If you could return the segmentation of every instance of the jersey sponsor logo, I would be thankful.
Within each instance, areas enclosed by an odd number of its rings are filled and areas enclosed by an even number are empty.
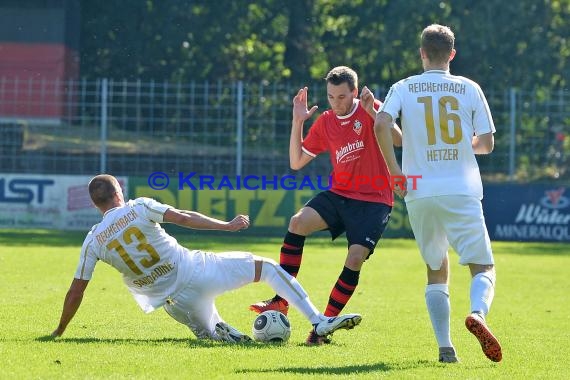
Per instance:
[[[341,121],[340,125],[343,126],[344,126],[350,123],[350,120],[344,120],[346,121]]]
[[[355,132],[359,135],[361,134],[362,130],[362,123],[358,120],[357,119],[354,123],[353,128],[354,132]]]
[[[355,142],[346,144],[346,145],[341,147],[340,149],[336,150],[336,159],[337,163],[342,162],[344,158],[352,153],[354,153],[363,149],[364,149],[364,142],[361,140],[356,140]]]

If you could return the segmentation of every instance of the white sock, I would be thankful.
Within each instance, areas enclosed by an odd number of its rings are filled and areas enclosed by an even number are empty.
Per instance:
[[[448,286],[447,284],[430,284],[426,286],[425,297],[426,303],[431,322],[439,347],[453,347],[450,336],[450,306]]]
[[[264,260],[260,280],[270,285],[275,292],[280,296],[285,299],[301,312],[313,325],[323,320],[321,314],[311,302],[307,294],[298,281],[274,262]]]
[[[470,291],[471,311],[480,313],[485,317],[488,313],[494,297],[494,288],[495,278],[494,271],[488,271],[486,272],[482,272],[477,274],[472,278]]]

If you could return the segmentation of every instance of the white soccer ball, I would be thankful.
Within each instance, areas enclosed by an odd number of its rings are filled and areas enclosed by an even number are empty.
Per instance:
[[[290,323],[287,317],[282,312],[271,310],[260,313],[255,319],[252,328],[252,333],[255,340],[263,342],[282,343],[288,341],[291,331]]]

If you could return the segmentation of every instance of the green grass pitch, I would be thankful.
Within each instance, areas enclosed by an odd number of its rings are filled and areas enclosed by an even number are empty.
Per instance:
[[[83,234],[58,232],[1,230],[0,235],[0,379],[336,379],[437,379],[567,379],[570,369],[570,244],[493,243],[498,275],[495,300],[487,321],[503,345],[503,361],[495,364],[486,359],[474,337],[464,328],[463,321],[469,310],[469,270],[457,264],[457,255],[451,251],[452,338],[462,362],[448,365],[437,363],[437,347],[424,303],[425,269],[413,240],[382,240],[373,256],[363,267],[359,287],[344,311],[362,313],[363,323],[353,330],[336,332],[331,345],[307,348],[303,343],[311,326],[298,311],[290,310],[292,336],[286,345],[245,344],[233,345],[197,340],[186,327],[175,322],[162,310],[146,315],[137,306],[115,270],[100,262],[87,290],[81,307],[62,338],[52,341],[43,339],[57,326],[65,294],[75,270]],[[344,263],[346,247],[344,237],[333,243],[322,237],[308,238],[299,279],[321,311]],[[186,247],[214,251],[245,250],[277,260],[281,239],[241,237],[238,232],[224,235],[192,234],[176,236]],[[272,296],[272,291],[266,284],[253,284],[219,297],[217,306],[225,321],[249,333],[255,315],[247,309],[249,304]]]

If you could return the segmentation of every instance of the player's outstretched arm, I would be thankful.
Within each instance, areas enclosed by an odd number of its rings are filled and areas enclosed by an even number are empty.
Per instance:
[[[310,118],[318,108],[315,104],[309,111],[307,104],[308,92],[308,88],[305,87],[300,89],[293,99],[292,128],[290,138],[290,147],[289,151],[290,161],[290,167],[294,170],[299,170],[309,163],[313,158],[313,157],[303,152],[302,148],[303,136],[303,129],[304,121]]]
[[[172,223],[184,227],[193,229],[210,230],[237,231],[248,228],[250,224],[249,217],[248,215],[237,215],[235,218],[228,222],[207,216],[198,212],[183,210],[179,210],[171,208],[166,211],[162,220],[167,223]]]
[[[76,313],[81,304],[84,292],[90,280],[83,280],[74,278],[66,295],[63,308],[58,327],[54,330],[51,336],[55,338],[61,336],[64,332],[67,326],[72,319]]]

